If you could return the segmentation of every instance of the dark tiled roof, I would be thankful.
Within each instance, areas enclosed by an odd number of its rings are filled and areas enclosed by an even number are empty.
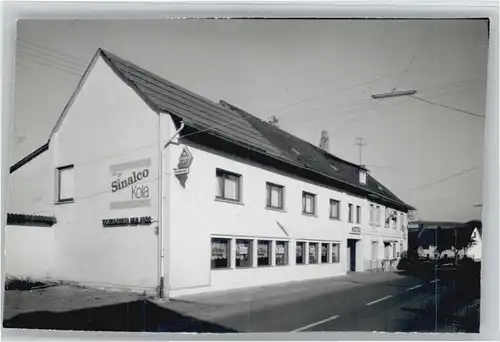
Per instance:
[[[401,210],[413,210],[414,208],[406,204],[371,176],[367,175],[367,184],[360,184],[359,179],[360,166],[354,164],[341,159],[262,120],[238,108],[223,101],[216,103],[168,81],[138,66],[100,48],[98,53],[118,76],[127,84],[157,113],[167,113],[184,122],[186,126],[196,132],[202,131],[209,135],[256,153],[262,156],[266,160],[270,158],[284,165],[289,165],[314,175],[318,181],[330,186],[334,183],[350,190],[357,194],[362,194]],[[48,143],[10,168],[12,172],[47,149]]]
[[[359,166],[341,159],[262,120],[238,108],[223,101],[216,103],[168,81],[138,66],[104,50],[99,50],[104,59],[120,78],[135,90],[153,110],[170,114],[183,120],[184,124],[198,131],[202,130],[231,142],[260,152],[277,160],[303,168],[338,182],[345,183],[377,198],[391,203],[405,210],[415,209],[406,204],[368,174],[366,186],[359,183]]]
[[[235,111],[243,117],[269,141],[281,150],[282,154],[294,162],[304,167],[325,175],[330,178],[366,189],[375,194],[399,203],[404,203],[399,198],[368,174],[366,185],[360,184],[359,179],[360,166],[341,159],[310,143],[288,133],[250,114],[239,108],[224,101],[221,101],[222,104]]]
[[[114,71],[142,97],[155,111],[169,113],[181,118],[185,124],[199,130],[210,128],[211,133],[253,146],[258,147],[273,155],[280,155],[280,151],[267,140],[245,120],[235,113],[221,105],[174,84],[117,56],[105,51],[101,50],[101,54]]]

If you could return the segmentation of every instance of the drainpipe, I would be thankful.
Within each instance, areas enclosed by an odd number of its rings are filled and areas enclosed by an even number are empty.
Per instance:
[[[178,136],[184,127],[184,123],[185,122],[181,121],[181,126],[169,140],[166,144],[162,146],[161,123],[161,113],[157,116],[159,117],[158,132],[158,152],[159,156],[158,177],[159,182],[158,201],[158,224],[159,252],[160,256],[159,265],[159,278],[160,282],[159,287],[159,298],[165,298],[164,289],[165,288],[164,281],[164,261],[165,257],[163,235],[164,237],[163,220],[163,216],[164,200],[163,172],[164,156],[164,149],[168,147],[173,140]]]

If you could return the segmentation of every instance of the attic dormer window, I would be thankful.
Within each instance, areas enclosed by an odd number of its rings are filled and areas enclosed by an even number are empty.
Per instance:
[[[359,173],[359,180],[361,184],[366,184],[367,179],[367,175],[365,170],[360,170]]]

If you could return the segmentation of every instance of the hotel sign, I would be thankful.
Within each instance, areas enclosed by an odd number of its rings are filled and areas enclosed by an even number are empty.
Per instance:
[[[351,227],[351,233],[354,234],[361,234],[361,227],[356,226],[352,226],[354,227]]]
[[[147,158],[113,165],[110,166],[111,181],[110,183],[111,193],[114,194],[119,195],[122,199],[118,201],[112,201],[110,204],[110,209],[126,209],[144,207],[148,207],[151,205],[150,190],[149,188],[151,179],[151,159]]]

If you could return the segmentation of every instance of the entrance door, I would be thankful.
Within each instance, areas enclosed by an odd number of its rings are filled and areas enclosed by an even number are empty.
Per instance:
[[[356,240],[349,239],[348,241],[347,260],[348,269],[351,273],[352,272],[356,271]]]

